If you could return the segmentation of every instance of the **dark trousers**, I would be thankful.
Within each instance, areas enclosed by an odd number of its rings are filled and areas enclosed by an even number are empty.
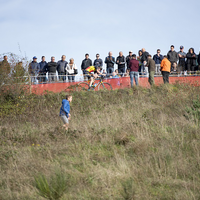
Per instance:
[[[170,73],[166,71],[162,71],[162,73],[164,84],[169,83],[169,75]]]
[[[121,68],[118,68],[118,74],[122,76],[123,76],[123,75],[125,72],[125,67]]]
[[[59,81],[65,81],[66,79],[66,73],[64,72],[58,72]]]

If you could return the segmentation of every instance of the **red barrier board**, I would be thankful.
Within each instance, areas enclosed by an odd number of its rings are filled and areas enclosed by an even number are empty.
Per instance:
[[[31,92],[37,94],[42,94],[46,91],[56,92],[60,92],[64,91],[69,87],[77,84],[80,82],[67,82],[65,83],[52,83],[42,84],[32,85],[31,88]],[[186,76],[182,77],[169,77],[169,82],[170,84],[179,83],[187,83],[192,85],[199,86],[200,84],[200,76]],[[113,89],[117,89],[130,88],[130,77],[120,77],[122,78],[105,79],[104,82],[107,82],[111,84]],[[146,77],[141,77],[143,78],[139,78],[139,85],[143,87],[150,87],[149,83],[148,82],[148,78]],[[154,77],[155,81],[155,84],[158,85],[163,84],[163,78],[161,77]]]

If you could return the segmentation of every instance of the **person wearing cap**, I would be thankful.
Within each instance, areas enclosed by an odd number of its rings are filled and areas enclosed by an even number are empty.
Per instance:
[[[157,74],[161,74],[160,69],[160,64],[163,58],[164,57],[160,54],[161,50],[159,49],[157,49],[157,55],[156,53],[153,57],[154,62],[155,60],[155,65],[156,69],[155,67],[155,71]]]
[[[116,60],[116,64],[118,65],[118,71],[119,75],[123,76],[124,73],[125,75],[125,68],[126,60],[125,55],[124,57],[122,50],[121,52],[120,50],[119,55]]]
[[[182,46],[180,46],[180,51],[178,53],[179,59],[178,68],[177,66],[178,73],[180,73],[184,72],[185,74],[186,68],[186,62],[185,64],[186,53],[182,50],[184,50],[184,47]]]
[[[130,60],[133,59],[133,55],[132,57],[133,52],[131,51],[129,51],[129,55],[127,56],[126,57],[126,62],[127,68],[128,68]]]
[[[174,45],[170,45],[172,46],[170,48],[172,49],[168,52],[167,57],[168,59],[171,63],[171,71],[176,71],[177,69],[176,70],[177,64],[178,58],[179,60],[178,54],[174,49]]]
[[[37,61],[37,57],[35,56],[34,55],[33,60],[29,65],[28,71],[30,76],[31,76],[31,82],[33,83],[37,83],[37,78],[40,68],[39,62],[38,64]]]

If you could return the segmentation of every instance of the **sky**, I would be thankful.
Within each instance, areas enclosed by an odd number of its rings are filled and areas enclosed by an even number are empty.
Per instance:
[[[199,53],[200,49],[200,0],[150,0],[128,0],[103,0],[99,1],[93,0],[78,0],[74,1],[64,0],[36,0],[32,1],[28,0],[0,0],[1,7],[0,10],[0,27],[1,33],[0,54],[11,52],[18,55],[27,56],[31,62],[33,56],[37,56],[39,63],[42,55],[46,56],[46,60],[50,61],[51,56],[55,56],[57,62],[62,55],[66,55],[66,59],[74,58],[75,62],[79,69],[82,61],[85,57],[85,53],[89,53],[91,59],[94,61],[96,53],[99,53],[101,58],[104,60],[110,50],[115,58],[119,55],[119,51],[122,51],[126,57],[131,49],[136,55],[141,48],[145,48],[151,55],[155,54],[157,49],[160,48],[163,55],[167,54],[172,44],[175,46],[175,50],[179,51],[180,44],[184,46],[186,53],[191,46],[195,49],[195,53]]]

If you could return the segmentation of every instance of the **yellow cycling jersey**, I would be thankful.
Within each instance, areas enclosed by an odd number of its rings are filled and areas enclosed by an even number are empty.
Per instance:
[[[96,67],[94,66],[88,66],[90,67],[86,68],[86,71],[90,72],[88,73],[95,72],[96,72]]]

